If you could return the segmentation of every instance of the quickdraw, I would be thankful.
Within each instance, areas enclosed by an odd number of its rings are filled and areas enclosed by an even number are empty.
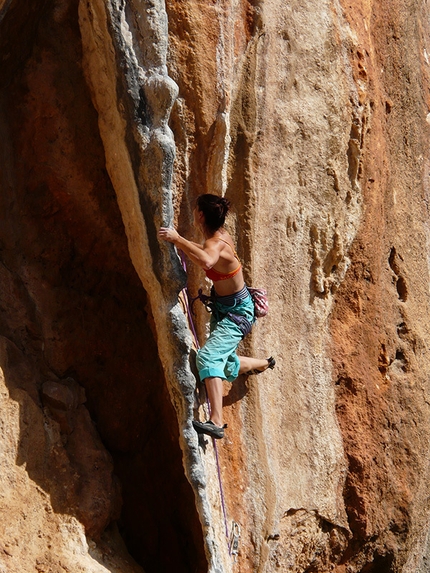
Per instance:
[[[234,562],[236,562],[236,558],[238,554],[239,543],[240,537],[241,532],[239,524],[234,521],[232,523],[230,540],[229,543],[229,553],[233,558]]]

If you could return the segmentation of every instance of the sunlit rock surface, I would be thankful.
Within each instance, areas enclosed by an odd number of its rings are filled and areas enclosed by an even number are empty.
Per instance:
[[[427,573],[430,559],[429,455],[429,227],[428,223],[429,131],[429,9],[426,2],[320,2],[156,0],[0,0],[0,268],[1,468],[0,571],[172,572]],[[248,284],[269,290],[270,312],[243,343],[242,352],[277,358],[275,370],[225,386],[226,437],[214,447],[211,440],[198,440],[191,426],[192,416],[207,417],[204,393],[193,376],[195,341],[186,321],[184,297],[177,297],[187,280],[191,296],[205,283],[202,273],[188,262],[186,274],[173,247],[157,240],[158,226],[174,224],[191,239],[193,202],[202,191],[225,194],[236,207],[227,225],[236,239]],[[207,313],[196,305],[194,321],[200,344],[205,338]]]

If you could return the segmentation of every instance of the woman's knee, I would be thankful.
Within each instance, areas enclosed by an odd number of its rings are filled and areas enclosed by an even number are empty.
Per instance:
[[[206,367],[209,366],[210,362],[210,356],[208,352],[206,351],[204,347],[198,351],[196,358],[196,365],[198,370],[200,371]]]

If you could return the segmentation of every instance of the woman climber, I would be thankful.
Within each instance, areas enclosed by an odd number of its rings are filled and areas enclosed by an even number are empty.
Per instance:
[[[253,301],[244,282],[241,264],[239,260],[231,237],[224,227],[225,219],[231,205],[227,199],[211,194],[205,194],[198,197],[194,213],[194,224],[203,234],[205,241],[203,246],[183,238],[174,228],[160,228],[159,233],[160,238],[173,244],[184,252],[194,263],[203,268],[208,278],[213,281],[211,302],[212,312],[210,324],[210,334],[205,344],[197,353],[196,361],[200,379],[205,385],[210,405],[210,419],[206,422],[192,421],[196,431],[218,439],[224,437],[224,428],[222,414],[223,380],[233,381],[241,374],[258,374],[275,366],[275,360],[271,357],[267,359],[260,359],[238,356],[236,351],[240,341],[251,328],[255,321]]]

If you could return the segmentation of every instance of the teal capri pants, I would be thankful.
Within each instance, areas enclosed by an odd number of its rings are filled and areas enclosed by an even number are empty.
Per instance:
[[[201,381],[209,377],[217,377],[232,382],[238,377],[240,364],[236,351],[240,342],[243,337],[243,333],[239,327],[226,313],[230,312],[236,315],[243,316],[251,323],[255,323],[254,308],[254,303],[248,292],[246,298],[238,300],[233,295],[229,297],[220,297],[223,301],[228,300],[228,305],[222,304],[215,297],[210,323],[210,334],[205,344],[197,353],[196,363]]]

